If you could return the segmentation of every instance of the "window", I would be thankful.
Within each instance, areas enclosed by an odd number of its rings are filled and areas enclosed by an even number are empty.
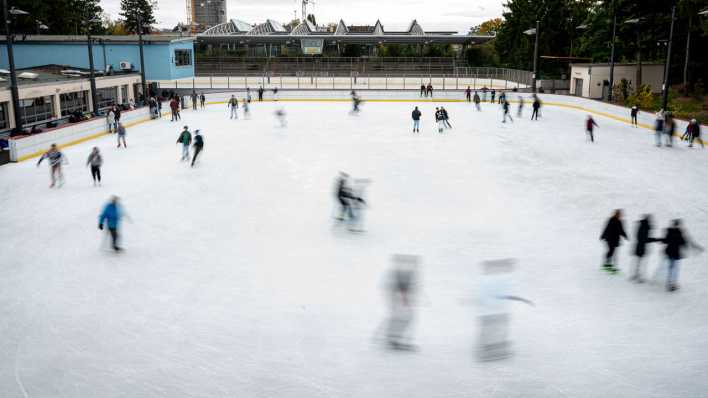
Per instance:
[[[101,88],[96,90],[97,104],[98,104],[97,109],[103,109],[111,107],[117,103],[117,92],[116,87],[108,87],[106,88]]]
[[[176,49],[174,53],[175,55],[175,66],[187,66],[192,65],[192,50],[182,49]]]
[[[60,95],[61,112],[61,116],[66,116],[70,115],[76,111],[84,112],[88,111],[88,99],[87,91],[79,91],[81,92],[64,93]]]
[[[121,94],[122,102],[123,104],[127,104],[129,103],[128,96],[128,85],[122,85],[121,88]]]
[[[0,103],[0,130],[8,128],[8,123],[7,116],[8,118],[7,111],[7,103]]]
[[[20,112],[23,125],[24,124],[30,124],[43,121],[50,120],[54,117],[53,110],[52,96],[47,96],[41,97],[20,100]]]

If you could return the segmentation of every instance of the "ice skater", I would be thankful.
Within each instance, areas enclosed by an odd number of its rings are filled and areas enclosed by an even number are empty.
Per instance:
[[[665,114],[663,108],[656,113],[655,120],[655,141],[657,147],[661,147],[662,143],[662,135],[664,130]]]
[[[443,118],[442,113],[438,107],[436,107],[435,113],[434,115],[435,121],[437,125],[439,133],[443,133],[445,126]]]
[[[261,85],[258,89],[257,93],[258,95],[258,101],[261,102],[263,101],[264,89]]]
[[[171,120],[172,122],[181,120],[181,118],[179,112],[179,103],[176,97],[174,97],[170,100],[169,105],[171,112]]]
[[[362,198],[355,196],[353,191],[349,184],[349,175],[341,171],[336,184],[336,197],[340,207],[340,212],[336,219],[341,222],[354,220],[355,216],[354,211],[351,204],[355,201],[364,202]]]
[[[238,103],[238,99],[233,95],[232,94],[230,98],[227,103],[227,106],[230,112],[230,119],[238,119],[238,107],[239,107]]]
[[[594,129],[595,127],[599,127],[591,115],[588,115],[586,121],[586,134],[588,138],[589,138],[591,142],[594,142]]]
[[[395,350],[412,350],[416,347],[412,343],[412,334],[410,330],[414,320],[417,290],[417,272],[420,261],[419,256],[397,254],[392,257],[393,267],[390,272],[388,284],[389,305],[390,311],[386,326],[386,341],[389,348]]]
[[[103,162],[102,156],[100,152],[98,147],[93,147],[92,151],[87,159],[86,165],[90,168],[94,186],[98,185],[99,187],[101,184],[101,169]]]
[[[621,243],[621,238],[628,239],[624,229],[622,219],[622,211],[618,208],[609,220],[600,238],[600,239],[605,241],[607,246],[607,252],[605,256],[605,261],[603,267],[604,270],[611,273],[616,273],[619,271],[615,264],[615,252]]]
[[[470,86],[468,86],[465,91],[465,97],[467,102],[471,102],[471,90]]]
[[[420,129],[420,119],[422,115],[420,111],[417,106],[416,106],[414,110],[412,112],[413,128],[413,132],[420,132],[419,127]]]
[[[518,99],[517,117],[520,119],[522,118],[524,105],[524,100],[523,96],[519,96]]]
[[[361,100],[360,98],[354,90],[352,90],[350,94],[351,95],[352,105],[352,109],[350,113],[355,115],[359,113],[360,112],[360,108]]]
[[[532,113],[531,120],[538,120],[541,103],[539,98],[534,94],[533,98],[532,109],[533,109]]]
[[[250,115],[249,102],[251,101],[247,101],[244,97],[242,105],[245,119],[250,119]]]
[[[502,106],[503,108],[503,119],[502,123],[506,123],[506,121],[507,117],[513,124],[514,121],[510,114],[510,103],[505,99]]]
[[[661,240],[665,245],[666,262],[668,267],[668,273],[666,287],[667,291],[673,292],[679,288],[677,283],[679,270],[679,262],[683,257],[682,251],[684,247],[689,246],[701,252],[705,250],[685,235],[681,227],[681,219],[674,219],[670,227],[666,231],[665,237]]]
[[[473,100],[474,103],[477,111],[481,111],[481,107],[480,104],[481,100],[479,95],[476,90],[474,93]]]
[[[689,142],[689,147],[693,147],[693,144],[696,139],[699,142],[702,148],[704,148],[704,143],[701,137],[701,132],[700,125],[696,119],[692,119],[687,126],[684,134]]]
[[[117,148],[121,148],[121,144],[124,148],[127,148],[126,137],[126,130],[124,126],[121,122],[116,123],[117,139]]]
[[[199,155],[202,151],[204,147],[204,141],[199,129],[198,129],[196,130],[195,131],[194,142],[193,146],[194,150],[193,158],[191,163],[191,167],[194,167],[197,159]]]
[[[663,133],[665,137],[665,145],[669,147],[673,147],[673,138],[675,131],[675,121],[672,112],[666,112],[665,116],[664,129]]]
[[[279,128],[283,128],[287,127],[287,115],[285,110],[283,107],[279,107],[274,113],[274,114],[279,123]]]
[[[505,359],[512,355],[509,333],[510,317],[507,302],[512,301],[522,302],[534,307],[534,302],[512,294],[512,283],[511,276],[516,261],[512,259],[501,259],[499,260],[486,261],[482,263],[483,273],[479,283],[480,305],[479,323],[480,327],[477,352],[478,360],[483,361],[491,361]]]
[[[192,141],[192,137],[187,125],[185,125],[176,142],[178,144],[182,144],[182,154],[181,161],[188,161],[190,156],[189,151],[189,147]]]
[[[192,104],[192,108],[193,110],[197,110],[198,104],[198,98],[197,93],[193,91],[190,97],[190,100]]]
[[[652,227],[651,216],[647,213],[640,221],[638,225],[637,231],[635,236],[636,240],[634,254],[636,258],[635,268],[630,280],[639,283],[643,283],[642,270],[641,270],[643,261],[647,251],[647,244],[661,240],[651,237]]]
[[[506,95],[504,91],[502,91],[499,97],[498,104],[504,104],[506,100]]]
[[[108,133],[114,133],[115,131],[115,114],[112,109],[109,109],[106,115],[106,120],[108,128]]]
[[[119,198],[117,196],[113,196],[109,202],[104,207],[99,217],[99,224],[98,226],[99,230],[103,230],[105,225],[111,237],[111,246],[115,252],[119,252],[123,250],[119,245],[119,240],[120,236],[119,232],[120,222],[124,215],[123,209],[119,202]]]
[[[428,96],[432,98],[433,96],[433,86],[431,82],[429,82],[426,89],[427,95]]]
[[[50,188],[55,187],[58,183],[58,187],[63,186],[64,180],[62,169],[62,165],[67,163],[66,159],[62,152],[59,151],[56,144],[51,144],[50,149],[41,156],[37,164],[38,168],[44,159],[48,159],[50,167],[51,179],[51,183]]]
[[[639,109],[637,105],[633,105],[631,108],[631,113],[630,111],[631,117],[631,122],[633,127],[638,127],[638,117]]]
[[[492,89],[490,95],[491,93],[491,99],[490,103],[494,104],[495,103],[496,91],[495,89]]]
[[[205,101],[206,99],[204,93],[201,93],[199,98],[200,102],[200,108],[203,109],[205,108]]]
[[[444,107],[441,106],[440,109],[441,114],[443,122],[446,128],[450,128],[451,129],[452,127],[449,121],[449,115],[447,111]]]
[[[427,97],[427,92],[425,84],[421,84],[420,89],[420,97]]]
[[[274,101],[278,101],[278,87],[274,87],[272,91],[273,91],[273,99]]]
[[[247,87],[246,90],[246,102],[250,104],[252,100],[251,92],[249,87]]]

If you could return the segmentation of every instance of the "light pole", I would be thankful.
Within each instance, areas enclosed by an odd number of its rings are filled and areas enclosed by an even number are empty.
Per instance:
[[[89,72],[91,97],[92,103],[92,107],[91,112],[93,116],[98,116],[99,109],[98,106],[96,92],[97,91],[96,87],[94,66],[92,46],[91,28],[91,24],[100,21],[94,18],[95,19],[89,19],[84,21],[87,34],[87,44],[89,64]]]
[[[636,87],[637,91],[641,86],[642,82],[642,70],[641,47],[641,18],[634,18],[625,21],[624,24],[634,25],[636,26],[637,34],[637,63],[638,67]]]
[[[138,26],[139,51],[140,57],[140,65],[141,85],[142,93],[141,106],[143,106],[148,96],[145,77],[145,73],[144,54],[143,46],[142,29],[143,31],[142,22],[142,17],[139,12],[136,14]]]
[[[671,21],[671,25],[668,43],[664,75],[664,81],[662,93],[662,107],[665,111],[667,110],[670,79],[670,71],[671,61],[672,45],[674,29],[676,7],[674,5],[672,8]]]
[[[536,28],[529,29],[523,32],[525,34],[530,36],[535,35],[534,55],[533,60],[533,65],[532,86],[532,92],[535,93],[537,92],[537,85],[536,81],[537,77],[538,57],[539,34],[540,26],[540,22],[538,19],[536,22]]]
[[[615,54],[616,29],[617,22],[616,9],[613,14],[613,26],[611,46],[610,65],[609,89],[608,92],[608,101],[611,102],[613,98],[614,76]]]
[[[11,21],[8,15],[7,0],[3,0],[3,10],[6,32],[6,41],[8,57],[8,61],[10,69],[10,86],[14,118],[15,122],[14,132],[18,132],[22,130],[22,118],[20,113],[19,98],[16,70],[14,60],[13,45],[14,35],[11,30]],[[28,12],[12,7],[9,11],[9,13],[14,19],[16,15],[29,15]]]

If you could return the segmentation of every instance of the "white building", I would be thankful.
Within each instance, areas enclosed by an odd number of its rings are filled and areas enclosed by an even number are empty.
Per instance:
[[[606,98],[609,89],[610,71],[610,64],[595,64],[583,63],[581,64],[571,64],[571,71],[570,94],[573,95],[596,99]],[[643,64],[641,70],[641,84],[650,86],[652,93],[660,93],[662,89],[664,69],[664,64]],[[638,65],[634,63],[628,64],[616,63],[614,67],[614,84],[617,85],[622,79],[626,79],[631,85],[635,89],[639,80],[639,70]]]

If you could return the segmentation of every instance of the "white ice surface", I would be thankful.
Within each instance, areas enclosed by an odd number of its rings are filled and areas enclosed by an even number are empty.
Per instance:
[[[620,248],[621,275],[610,276],[599,270],[604,247],[597,238],[613,208],[625,208],[625,228],[634,236],[634,222],[644,212],[654,213],[658,235],[673,217],[682,217],[691,236],[708,247],[708,153],[698,149],[654,147],[651,133],[598,116],[597,143],[586,143],[583,129],[585,114],[569,109],[546,107],[539,122],[524,120],[503,126],[497,106],[486,104],[481,114],[465,103],[445,104],[455,128],[442,136],[433,131],[432,103],[421,103],[424,130],[419,136],[409,133],[412,103],[365,103],[360,117],[348,116],[349,103],[254,103],[251,120],[227,120],[225,105],[210,105],[206,111],[186,111],[180,124],[164,119],[129,128],[127,150],[116,150],[112,136],[67,148],[66,186],[50,190],[47,166],[36,169],[34,160],[0,167],[0,397],[565,397],[700,397],[708,395],[708,309],[706,256],[690,256],[681,263],[680,291],[668,295],[659,284],[633,285],[626,280],[631,262],[631,244]],[[506,361],[479,363],[474,357],[479,306],[474,302],[481,261],[501,257],[517,257],[516,293],[537,303],[535,308],[513,303],[511,330],[515,355]],[[422,255],[422,291],[415,330],[416,353],[387,352],[374,338],[386,313],[383,283],[393,252]],[[333,226],[333,182],[339,170],[370,179],[366,234],[354,235]],[[134,223],[124,223],[125,253],[116,255],[101,247],[104,236],[97,229],[98,212],[111,194],[119,194]],[[178,132],[183,124],[203,130],[206,142],[202,160],[194,170],[179,161]],[[105,158],[103,188],[93,188],[84,163],[93,145],[100,146]],[[272,112],[284,105],[290,126],[278,128]],[[651,274],[661,258],[658,247],[652,247],[647,274]]]

